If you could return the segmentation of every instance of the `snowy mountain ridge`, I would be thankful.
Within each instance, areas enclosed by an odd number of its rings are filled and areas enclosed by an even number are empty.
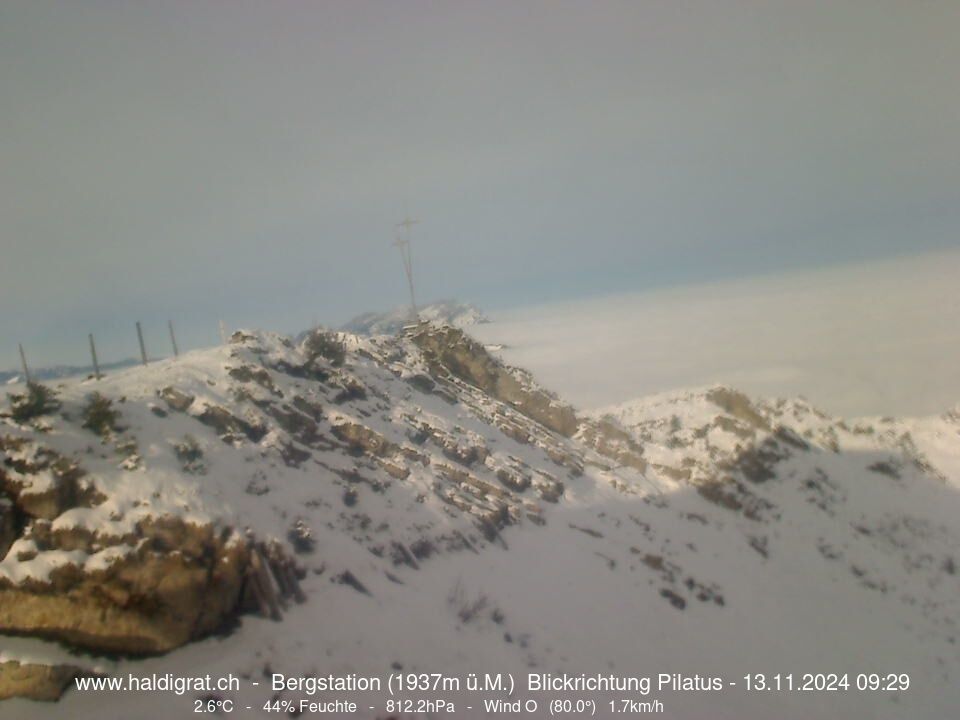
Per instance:
[[[77,673],[163,673],[187,666],[249,678],[271,671],[296,676],[351,672],[382,676],[398,668],[421,672],[534,672],[697,673],[735,680],[749,672],[909,672],[914,678],[914,693],[771,696],[727,693],[721,702],[694,693],[665,696],[669,715],[688,718],[758,717],[947,717],[957,698],[960,534],[960,414],[910,420],[830,418],[801,400],[756,401],[724,386],[660,395],[583,416],[538,385],[526,372],[505,366],[457,328],[425,323],[392,338],[316,332],[299,343],[269,333],[235,332],[230,344],[116,373],[98,382],[74,380],[57,385],[55,401],[36,416],[18,419],[16,401],[0,420],[0,630],[16,633],[0,647],[0,696],[57,697]],[[60,700],[63,711],[76,718],[99,716],[101,696],[71,691]],[[127,717],[147,717],[136,693],[110,698]],[[21,700],[6,701],[18,717],[49,717],[49,709]],[[235,699],[259,707],[266,698],[254,687],[244,687]]]

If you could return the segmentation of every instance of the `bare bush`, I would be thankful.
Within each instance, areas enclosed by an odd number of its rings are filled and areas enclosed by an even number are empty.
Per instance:
[[[479,616],[489,606],[489,600],[487,596],[481,593],[476,598],[471,598],[459,579],[448,596],[448,604],[453,608],[461,622],[468,624]]]

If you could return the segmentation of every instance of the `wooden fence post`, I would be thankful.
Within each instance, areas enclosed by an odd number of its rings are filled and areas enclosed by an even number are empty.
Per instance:
[[[93,334],[91,333],[89,336],[89,341],[93,365],[94,371],[94,376],[97,381],[102,378],[100,371],[98,361]]]
[[[168,323],[169,330],[174,356],[177,357],[179,356],[178,348],[175,336],[174,331],[172,320],[171,319]]]
[[[142,332],[141,323],[137,320],[136,325],[143,366],[148,364],[148,362]]]
[[[18,344],[24,377],[27,385],[30,385],[32,382],[24,351],[22,344]]]

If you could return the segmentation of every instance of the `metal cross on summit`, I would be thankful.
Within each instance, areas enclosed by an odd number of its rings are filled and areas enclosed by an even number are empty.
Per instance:
[[[410,296],[410,301],[412,313],[415,320],[418,314],[415,297],[411,250],[411,230],[413,225],[418,224],[418,220],[409,218],[409,215],[401,222],[397,224],[397,238],[393,244],[399,248],[403,263],[405,273],[407,278]]]

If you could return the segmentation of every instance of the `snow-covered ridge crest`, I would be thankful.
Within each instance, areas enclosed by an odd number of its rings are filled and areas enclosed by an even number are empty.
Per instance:
[[[453,326],[461,329],[465,329],[477,324],[490,322],[482,311],[474,305],[451,300],[442,300],[418,308],[417,315],[419,320]],[[413,320],[412,311],[409,307],[402,307],[386,312],[371,312],[358,315],[343,325],[341,329],[348,332],[363,335],[395,335]]]
[[[840,418],[827,415],[802,398],[753,399],[729,386],[714,386],[657,394],[590,412],[591,417],[611,420],[626,428],[645,449],[645,456],[653,465],[653,474],[663,473],[696,483],[708,479],[732,462],[742,461],[742,455],[751,448],[776,442],[795,449],[807,446],[832,452],[892,452],[896,463],[912,465],[944,482],[956,485],[960,476],[956,443],[960,425],[960,414],[955,409],[934,417],[897,419],[889,417]]]

